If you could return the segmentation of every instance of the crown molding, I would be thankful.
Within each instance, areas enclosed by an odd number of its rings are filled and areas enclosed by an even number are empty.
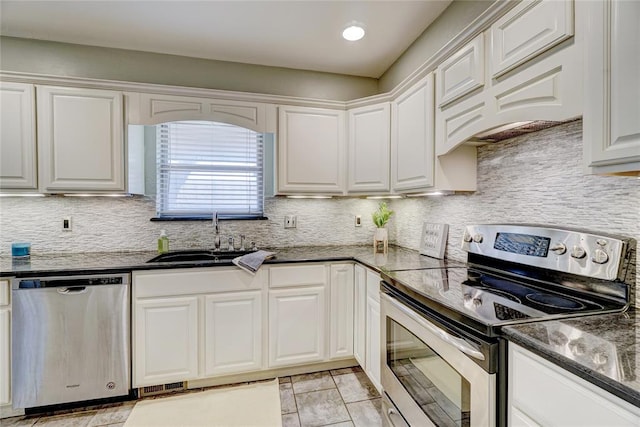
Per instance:
[[[442,61],[462,47],[480,33],[485,30],[502,15],[518,4],[522,0],[496,0],[479,16],[389,92],[347,101],[341,101],[266,94],[170,85],[99,79],[8,71],[0,70],[0,81],[21,82],[35,84],[65,86],[115,90],[126,92],[139,92],[183,96],[189,96],[231,100],[323,108],[329,108],[343,110],[391,101],[434,70]]]

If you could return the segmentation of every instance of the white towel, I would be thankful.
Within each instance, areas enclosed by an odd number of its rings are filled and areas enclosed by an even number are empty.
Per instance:
[[[255,274],[265,260],[273,258],[275,255],[275,253],[262,250],[256,251],[233,259],[232,263],[242,269],[252,274]]]

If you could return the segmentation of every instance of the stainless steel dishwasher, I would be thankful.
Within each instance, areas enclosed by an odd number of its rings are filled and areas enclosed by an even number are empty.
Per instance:
[[[60,276],[17,278],[12,280],[12,387],[14,408],[29,408],[127,395],[130,389],[129,290],[130,274],[106,274],[102,275]]]

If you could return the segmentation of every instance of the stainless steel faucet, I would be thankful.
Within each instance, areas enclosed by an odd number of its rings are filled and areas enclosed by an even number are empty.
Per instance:
[[[213,225],[215,230],[215,234],[219,235],[220,234],[219,231],[218,217],[218,213],[216,210],[213,215]]]
[[[218,213],[219,212],[215,211],[212,219],[215,232],[214,239],[214,250],[219,252],[221,244],[221,239],[218,221]]]

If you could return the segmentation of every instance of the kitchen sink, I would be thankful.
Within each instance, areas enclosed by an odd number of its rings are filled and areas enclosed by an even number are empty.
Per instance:
[[[222,251],[216,252],[209,250],[186,250],[184,251],[178,251],[161,254],[147,261],[147,263],[179,262],[195,262],[199,261],[220,262],[229,262],[234,258],[254,252],[253,250],[245,251]]]

